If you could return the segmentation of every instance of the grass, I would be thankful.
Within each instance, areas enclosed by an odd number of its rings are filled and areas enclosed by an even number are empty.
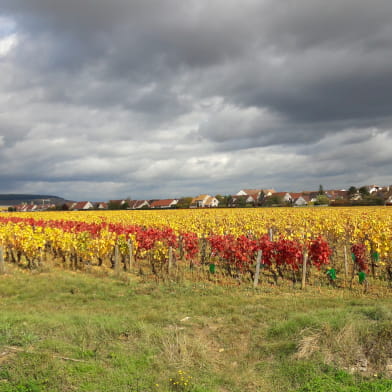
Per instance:
[[[9,392],[78,391],[104,391],[151,392],[155,391],[230,392],[244,391],[283,392],[391,392],[392,384],[386,366],[392,359],[392,296],[384,292],[380,294],[320,287],[303,291],[287,287],[262,286],[256,291],[246,287],[225,288],[208,283],[152,283],[138,282],[124,275],[119,278],[53,270],[46,273],[30,273],[16,269],[0,277],[0,391]]]

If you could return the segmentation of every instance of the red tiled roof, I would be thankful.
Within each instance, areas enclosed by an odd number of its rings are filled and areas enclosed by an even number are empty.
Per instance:
[[[149,204],[150,203],[146,200],[131,200],[129,203],[129,207],[133,209],[137,209],[142,207],[141,206],[145,205],[146,202],[148,206]]]
[[[305,201],[309,202],[311,199],[310,195],[303,194],[298,197],[302,197]]]
[[[263,189],[262,191],[266,194],[271,193],[271,194],[275,194],[277,192],[273,189]]]
[[[121,205],[125,204],[126,201],[124,200],[109,200],[109,203],[113,205]]]
[[[212,196],[209,196],[205,204],[207,206],[211,206],[211,205],[216,198]]]
[[[232,198],[234,200],[242,199],[246,199],[251,195],[233,195]]]
[[[329,190],[327,191],[326,192],[326,193],[331,195],[332,196],[337,197],[335,196],[346,197],[348,195],[348,191],[344,190]]]
[[[254,194],[258,195],[261,191],[261,189],[243,189],[244,192],[248,195],[254,195]]]
[[[73,209],[79,210],[84,208],[87,203],[90,203],[87,201],[80,201],[82,202],[78,202],[73,205],[72,208]]]
[[[249,197],[253,199],[254,202],[256,202],[258,198],[258,195],[256,194],[248,194],[246,195],[233,195],[232,198],[233,202],[237,201],[238,200],[243,200],[241,199],[248,200],[249,198]]]
[[[287,193],[291,196],[292,194],[288,192],[277,192],[273,193],[273,196],[284,197]]]
[[[133,207],[134,208],[138,208],[145,203],[145,200],[136,200],[135,202],[134,200]]]
[[[157,200],[151,203],[151,208],[155,208],[170,207],[170,205],[176,200],[174,199],[164,199],[162,200]]]

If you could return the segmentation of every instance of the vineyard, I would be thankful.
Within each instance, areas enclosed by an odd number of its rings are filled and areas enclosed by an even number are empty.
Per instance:
[[[392,209],[382,207],[340,209],[323,208],[319,209],[243,209],[97,212],[48,212],[25,214],[5,214],[0,217],[0,256],[5,262],[29,268],[36,268],[50,261],[69,269],[105,268],[156,278],[178,277],[187,274],[196,279],[224,280],[239,283],[250,281],[256,284],[259,278],[277,284],[282,281],[300,282],[304,285],[319,280],[334,285],[346,285],[356,283],[367,284],[369,277],[392,284]]]

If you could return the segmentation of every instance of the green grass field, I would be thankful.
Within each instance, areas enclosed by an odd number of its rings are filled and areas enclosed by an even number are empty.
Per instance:
[[[162,284],[140,282],[124,275],[119,278],[61,271],[34,273],[14,269],[0,278],[0,391],[14,392],[59,391],[200,391],[327,392],[391,392],[392,342],[392,296],[385,292],[381,294],[326,288],[308,288],[304,291],[288,287],[278,288],[263,284],[256,291],[248,287],[223,287],[200,283]]]

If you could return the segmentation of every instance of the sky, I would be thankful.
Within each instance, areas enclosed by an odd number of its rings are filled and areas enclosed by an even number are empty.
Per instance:
[[[321,183],[325,189],[340,189],[367,184],[387,185],[392,183],[392,13],[391,0],[181,0],[0,0],[0,193],[46,193],[74,200],[104,200],[127,197],[135,199],[192,196],[202,193],[233,194],[244,188],[273,188],[279,191],[317,190]]]

